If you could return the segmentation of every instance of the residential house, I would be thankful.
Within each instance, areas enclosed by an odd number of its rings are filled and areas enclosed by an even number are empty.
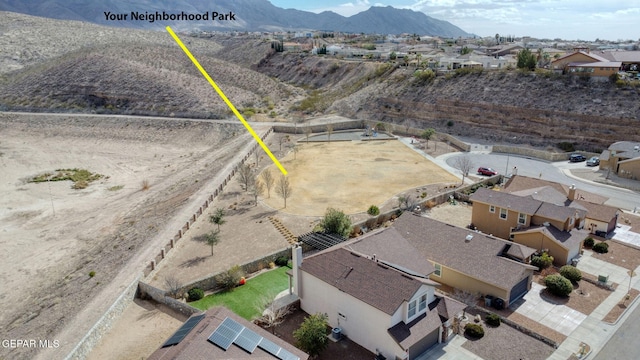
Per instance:
[[[604,150],[600,156],[600,169],[611,170],[619,176],[624,178],[635,179],[635,180],[640,179],[640,143],[628,141],[621,141],[610,145],[608,149]]]
[[[171,359],[176,360],[205,359],[230,360],[255,359],[264,360],[271,359],[306,360],[310,357],[307,354],[258,326],[242,318],[224,307],[214,307],[203,313],[193,315],[158,349],[147,358],[151,360],[164,360]]]
[[[618,72],[622,64],[620,61],[612,61],[598,54],[590,52],[586,49],[584,50],[579,50],[556,59],[551,62],[551,67],[554,71],[559,72],[573,74],[579,74],[596,77],[607,77]]]
[[[395,220],[393,227],[397,230],[398,235],[405,239],[417,252],[434,266],[435,270],[429,278],[451,288],[463,290],[470,293],[477,293],[502,299],[507,306],[521,297],[530,289],[533,273],[537,268],[528,264],[535,249],[498,238],[409,213],[405,213]]]
[[[472,218],[472,223],[478,230],[491,233],[512,241],[541,251],[544,250],[554,257],[554,263],[558,265],[566,264],[579,255],[582,249],[583,241],[588,235],[588,231],[583,230],[587,222],[587,208],[575,199],[575,187],[570,188],[570,199],[549,185],[544,187],[528,189],[510,193],[482,188],[475,192],[470,198],[473,203]],[[591,219],[590,225],[593,230],[595,223],[601,224],[603,214],[592,215],[598,219]],[[590,208],[599,211],[610,207],[600,204],[587,204]],[[617,222],[617,215],[614,216],[613,224]]]
[[[302,248],[294,248],[293,273],[295,292],[300,298],[301,308],[309,313],[327,313],[331,326],[340,330],[353,341],[374,353],[390,359],[415,359],[436,343],[448,340],[452,334],[453,320],[467,306],[450,298],[434,294],[438,284],[427,277],[434,267],[419,257],[406,241],[401,241],[396,248],[388,242],[397,238],[397,234],[387,234],[394,229],[386,229],[375,236],[347,242],[302,259]],[[354,249],[376,251],[380,255],[368,255]],[[408,262],[409,257],[416,262]]]

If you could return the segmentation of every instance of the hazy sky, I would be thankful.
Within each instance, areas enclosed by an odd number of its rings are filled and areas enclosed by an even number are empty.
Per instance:
[[[497,33],[503,35],[528,36],[553,39],[558,38],[569,40],[595,40],[596,38],[611,40],[625,39],[640,40],[640,0],[458,0],[326,0],[322,1],[270,0],[275,6],[317,12],[329,10],[347,17],[365,10],[372,6],[390,6],[421,11],[434,18],[450,22],[467,32],[483,36],[493,36]]]

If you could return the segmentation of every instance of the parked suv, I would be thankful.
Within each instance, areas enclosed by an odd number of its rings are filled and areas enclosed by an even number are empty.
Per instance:
[[[578,162],[585,161],[586,159],[583,155],[579,154],[572,154],[570,157],[569,161],[572,162]]]
[[[599,164],[599,158],[597,156],[593,156],[595,157],[591,157],[586,163],[586,166],[598,166]]]
[[[498,172],[491,168],[484,167],[480,167],[477,172],[480,174],[488,176],[498,175]]]

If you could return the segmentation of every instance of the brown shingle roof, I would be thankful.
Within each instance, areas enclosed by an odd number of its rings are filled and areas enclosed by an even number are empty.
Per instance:
[[[420,315],[408,324],[405,324],[403,320],[387,330],[388,332],[395,341],[406,350],[418,342],[424,339],[428,335],[437,330],[442,324],[439,316],[437,310],[430,310]]]
[[[565,185],[554,182],[519,175],[515,175],[508,180],[503,189],[503,192],[511,193],[534,188],[540,188],[546,186],[550,186],[568,196],[569,191],[569,187]],[[602,204],[609,199],[608,198],[578,189],[576,189],[575,200],[583,200],[598,204]]]
[[[510,289],[525,277],[529,276],[532,266],[514,261],[500,256],[508,244],[514,247],[522,247],[522,253],[528,253],[534,250],[525,246],[444,223],[428,218],[417,216],[410,213],[405,213],[394,222],[394,226],[400,235],[409,241],[427,259],[472,277],[504,289]],[[474,236],[469,242],[466,238],[470,234]]]
[[[195,359],[240,360],[244,359],[255,360],[274,360],[278,358],[258,347],[250,354],[233,343],[226,351],[208,341],[208,337],[212,334],[225,318],[229,317],[244,326],[250,329],[259,335],[269,340],[293,354],[304,360],[308,359],[308,355],[295,347],[256,325],[247,321],[224,307],[215,307],[208,310],[205,317],[197,324],[179,344],[164,348],[157,349],[148,359],[151,360],[188,360]]]
[[[366,234],[345,246],[345,248],[373,257],[374,254],[377,259],[384,261],[391,264],[395,264],[425,277],[435,271],[433,265],[424,258],[407,240],[400,236],[395,228],[391,227],[380,231],[376,231]]]
[[[507,209],[530,215],[533,215],[540,206],[543,203],[530,197],[521,197],[499,191],[496,191],[485,188],[479,188],[475,193],[471,195],[470,200],[473,202],[479,202],[494,205],[498,207]]]
[[[563,231],[559,230],[552,226],[547,227],[545,226],[539,226],[535,227],[531,227],[520,231],[517,230],[513,233],[531,233],[542,232],[548,237],[555,240],[560,243],[568,249],[571,249],[585,239],[589,235],[588,231],[584,230],[579,230],[575,228],[570,231]]]
[[[607,205],[601,204],[597,204],[580,200],[578,200],[573,203],[578,203],[588,211],[586,217],[592,219],[609,223],[618,213],[619,209]]]
[[[335,248],[308,257],[304,259],[300,269],[305,272],[368,304],[392,316],[404,302],[410,300],[424,283],[389,267],[374,261],[343,248]]]
[[[571,217],[578,213],[579,218],[583,218],[587,212],[581,209],[562,206],[559,206],[554,204],[543,202],[542,204],[536,212],[535,215],[554,220],[565,221]]]

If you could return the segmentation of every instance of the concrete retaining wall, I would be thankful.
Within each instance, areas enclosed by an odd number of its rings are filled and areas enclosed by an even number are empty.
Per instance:
[[[166,292],[153,286],[140,281],[138,284],[138,292],[137,296],[143,299],[149,298],[159,303],[164,304],[174,310],[183,314],[187,316],[191,316],[192,314],[201,312],[201,310],[195,308],[187,304],[166,295]]]
[[[541,150],[534,149],[526,147],[521,147],[505,145],[493,145],[493,152],[500,153],[505,153],[535,158],[553,162],[560,161],[568,161],[570,156],[573,153],[560,153],[552,152]],[[574,152],[575,153],[579,153],[583,155],[587,158],[594,156],[598,156],[601,154],[579,151]]]

